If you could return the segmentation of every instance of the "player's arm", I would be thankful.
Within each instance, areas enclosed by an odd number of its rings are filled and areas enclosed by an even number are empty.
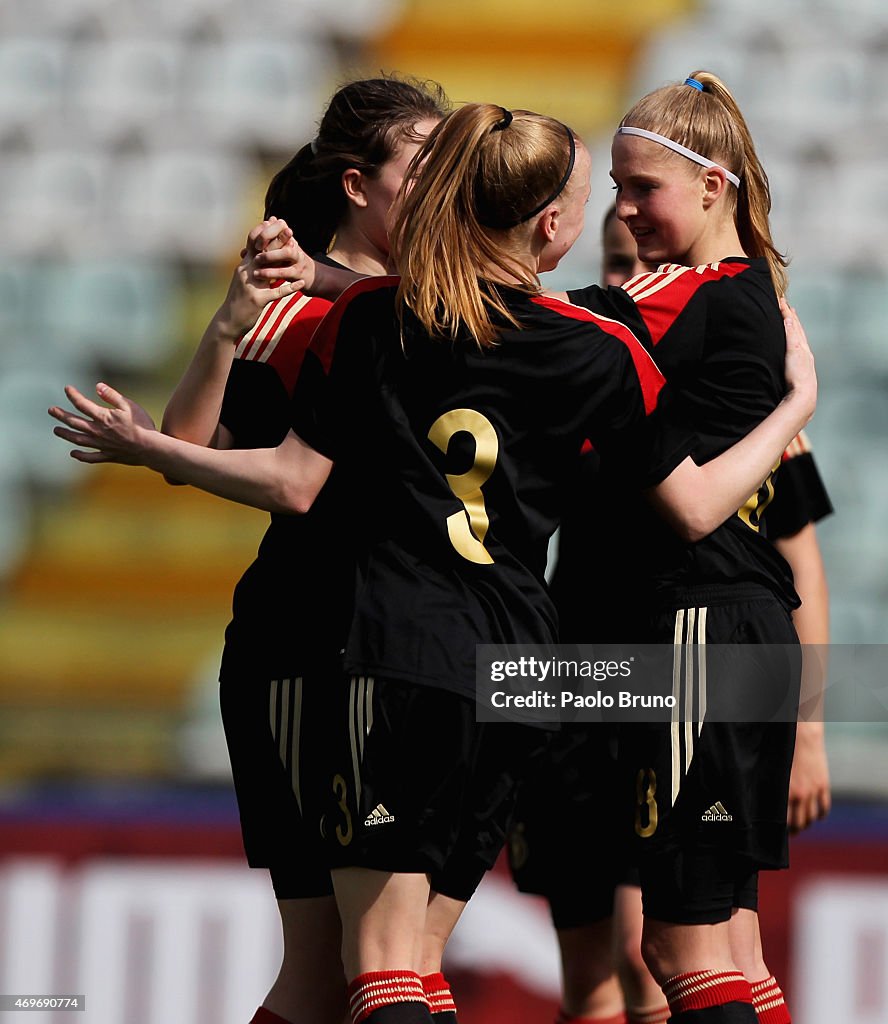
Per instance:
[[[85,463],[109,462],[143,466],[184,483],[188,483],[224,498],[272,512],[298,514],[308,511],[327,479],[333,462],[308,446],[292,430],[278,448],[243,450],[217,450],[178,439],[157,430],[147,413],[138,405],[104,384],[98,384],[96,393],[108,405],[102,406],[92,401],[71,386],[65,389],[78,414],[53,406],[48,413],[65,425],[54,429],[56,435],[74,444],[91,450],[74,449],[72,458]]]
[[[191,361],[166,406],[161,425],[163,433],[197,444],[221,448],[231,447],[232,437],[219,421],[226,384],[237,344],[245,332],[251,329],[268,303],[300,290],[302,267],[285,257],[277,257],[274,282],[267,277],[268,263],[257,263],[258,256],[266,251],[282,250],[292,238],[292,232],[284,221],[272,218],[251,229],[225,299],[211,320]]]
[[[652,504],[682,538],[690,542],[699,541],[736,512],[767,477],[788,445],[810,419],[815,409],[817,387],[813,359],[804,331],[794,310],[784,305],[784,321],[787,337],[785,368],[787,393],[774,411],[745,437],[718,457],[699,467],[689,455],[665,480],[647,491]]]
[[[827,579],[814,523],[810,522],[795,534],[774,540],[774,545],[791,566],[802,605],[792,614],[802,647],[802,693],[789,792],[788,823],[792,831],[800,831],[827,815],[831,806],[829,773],[825,747],[823,705],[827,645],[829,641],[829,600]]]

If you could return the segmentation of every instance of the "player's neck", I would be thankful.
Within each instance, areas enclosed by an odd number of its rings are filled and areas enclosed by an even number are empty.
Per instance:
[[[368,240],[366,236],[350,227],[345,227],[337,231],[333,247],[327,255],[354,272],[371,276],[383,275],[389,272],[388,261],[388,253],[381,251]]]
[[[714,226],[703,233],[690,248],[684,259],[677,261],[689,266],[696,266],[713,263],[732,257],[742,257],[747,255],[744,249],[735,226],[732,220],[719,226]]]

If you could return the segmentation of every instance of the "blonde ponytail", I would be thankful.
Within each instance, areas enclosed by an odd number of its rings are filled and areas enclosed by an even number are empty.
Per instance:
[[[407,173],[391,238],[393,260],[401,279],[398,294],[399,312],[409,309],[431,337],[457,340],[468,334],[481,347],[493,346],[503,323],[520,326],[499,293],[495,280],[504,279],[529,295],[540,292],[539,278],[530,263],[527,240],[534,229],[528,218],[539,204],[553,201],[566,184],[565,173],[575,140],[559,121],[526,111],[508,111],[491,104],[468,104],[448,116],[432,131]]]

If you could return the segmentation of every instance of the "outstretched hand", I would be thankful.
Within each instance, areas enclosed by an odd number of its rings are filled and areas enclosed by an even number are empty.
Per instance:
[[[65,425],[53,428],[55,435],[77,446],[71,453],[72,458],[85,463],[110,462],[131,465],[144,465],[147,452],[146,440],[157,430],[153,420],[143,408],[104,383],[96,385],[96,393],[107,405],[103,406],[89,399],[71,385],[65,387],[65,394],[81,415],[54,405],[48,411],[50,415]]]

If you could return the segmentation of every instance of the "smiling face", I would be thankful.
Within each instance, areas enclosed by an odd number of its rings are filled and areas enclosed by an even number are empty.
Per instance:
[[[618,287],[639,274],[656,270],[656,264],[645,263],[638,258],[638,249],[634,238],[625,224],[619,220],[612,212],[606,222],[602,235],[602,258],[601,281],[604,286],[613,286]]]
[[[683,157],[652,141],[635,136],[616,135],[612,147],[612,175],[617,187],[616,205],[618,217],[627,227],[635,240],[639,259],[651,263],[672,262],[691,265],[705,260],[696,258],[708,228],[704,181],[706,170]]]

